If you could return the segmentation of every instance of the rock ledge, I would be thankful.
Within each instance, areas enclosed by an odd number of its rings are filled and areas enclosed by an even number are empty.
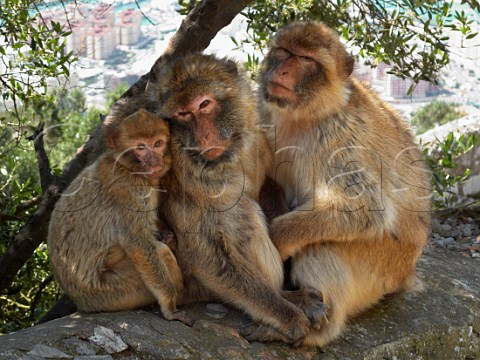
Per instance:
[[[189,328],[178,322],[165,322],[156,310],[144,310],[104,314],[77,314],[0,337],[0,358],[7,360],[65,359],[88,360],[129,359],[339,359],[449,359],[480,359],[480,269],[478,261],[444,249],[428,247],[419,264],[420,274],[425,283],[425,290],[388,299],[353,321],[342,338],[324,349],[306,348],[293,349],[286,345],[277,343],[267,344],[249,343],[237,334],[240,326],[248,321],[242,314],[230,309],[224,318],[216,319],[205,314],[205,304],[197,304],[186,309],[196,321],[193,327]]]

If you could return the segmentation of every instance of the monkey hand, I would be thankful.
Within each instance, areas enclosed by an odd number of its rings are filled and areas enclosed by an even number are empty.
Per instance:
[[[177,239],[175,235],[172,231],[168,230],[159,230],[156,235],[156,239],[164,243],[173,251],[176,249],[177,245]]]
[[[172,321],[176,320],[181,322],[190,327],[193,325],[193,321],[188,317],[185,311],[173,310],[175,311],[163,311],[163,317],[167,320]]]
[[[254,322],[252,322],[245,325],[240,329],[240,333],[246,340],[250,342],[255,341],[260,342],[264,342],[281,341],[285,343],[290,344],[294,347],[297,347],[302,345],[304,338],[303,336],[299,338],[293,339],[283,334],[271,326]]]
[[[302,288],[302,289],[291,291],[283,291],[282,296],[289,301],[302,310],[310,321],[313,328],[320,330],[328,320],[330,309],[323,301],[322,293],[315,289],[311,288]]]

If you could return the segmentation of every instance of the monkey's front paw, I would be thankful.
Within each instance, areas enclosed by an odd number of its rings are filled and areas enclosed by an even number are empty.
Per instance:
[[[285,291],[282,293],[284,298],[285,298],[300,308],[311,322],[311,326],[317,329],[320,329],[328,319],[329,311],[328,305],[324,304],[321,292],[311,288],[301,289],[294,291]]]
[[[185,311],[180,311],[176,310],[176,311],[169,312],[163,315],[165,319],[171,321],[175,321],[173,320],[179,321],[190,327],[193,325],[193,321],[188,317]]]
[[[307,317],[302,311],[298,311],[298,314],[290,321],[286,324],[283,328],[287,337],[291,340],[288,342],[295,347],[302,345],[304,339],[307,334],[310,330],[311,325],[310,321]]]
[[[287,343],[292,343],[287,337],[277,330],[270,326],[253,322],[244,326],[240,329],[240,333],[244,338],[250,342],[255,341],[262,342],[281,341]]]
[[[177,239],[173,232],[172,232],[168,230],[163,230],[165,231],[158,231],[156,236],[157,240],[162,242],[164,243],[173,251],[176,249],[177,245]]]

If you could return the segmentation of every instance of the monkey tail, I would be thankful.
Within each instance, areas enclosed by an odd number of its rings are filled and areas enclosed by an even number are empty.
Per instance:
[[[53,306],[44,316],[40,318],[36,324],[37,325],[69,315],[77,311],[77,307],[70,298],[66,295],[62,295],[59,299]]]

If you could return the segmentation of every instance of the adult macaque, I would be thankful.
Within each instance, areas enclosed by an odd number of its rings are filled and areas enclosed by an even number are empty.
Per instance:
[[[106,127],[106,142],[108,149],[100,158],[82,172],[67,189],[57,203],[50,222],[48,238],[49,254],[56,278],[62,288],[75,303],[79,310],[89,312],[127,310],[159,302],[164,319],[181,321],[187,324],[191,323],[185,313],[176,309],[177,300],[183,293],[183,277],[173,253],[167,245],[157,240],[156,235],[161,230],[160,237],[172,242],[165,225],[157,218],[159,179],[167,173],[171,164],[171,156],[169,146],[169,129],[167,123],[156,115],[141,109],[133,114]]]
[[[283,188],[291,211],[274,219],[270,228],[270,235],[283,260],[291,257],[291,281],[297,288],[315,288],[323,294],[324,301],[330,308],[329,320],[319,329],[312,329],[305,339],[305,344],[323,346],[340,335],[348,318],[376,303],[386,295],[410,289],[416,284],[415,267],[427,239],[430,221],[430,192],[429,177],[419,151],[408,127],[394,110],[381,100],[376,93],[351,77],[354,61],[333,31],[319,22],[294,22],[278,32],[273,39],[259,76],[262,119],[271,148],[274,152],[276,166],[270,174]]]
[[[264,217],[255,201],[264,178],[266,164],[271,161],[270,149],[258,124],[257,111],[251,89],[233,62],[195,53],[163,68],[157,82],[149,84],[150,101],[159,103],[159,113],[170,121],[172,145],[172,170],[169,175],[168,191],[160,194],[162,205],[160,212],[177,236],[178,242],[175,254],[185,278],[186,294],[180,303],[211,300],[222,300],[246,312],[255,320],[267,325],[269,329],[252,333],[260,340],[282,340],[289,343],[300,343],[312,324],[324,318],[324,306],[316,291],[282,292],[283,270],[279,254],[269,239]]]

